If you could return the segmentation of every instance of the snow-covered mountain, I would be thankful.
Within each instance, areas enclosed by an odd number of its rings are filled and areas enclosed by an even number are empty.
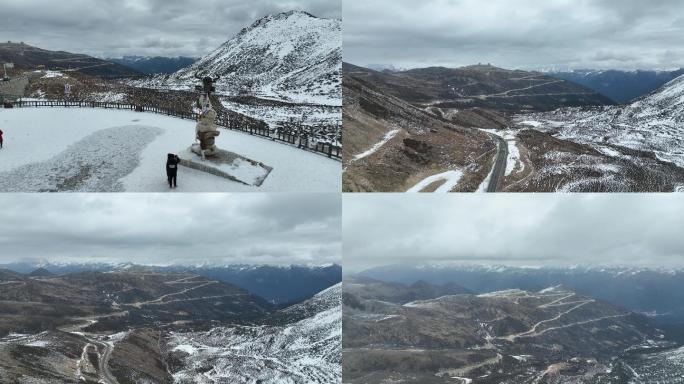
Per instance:
[[[316,295],[311,299],[282,311],[281,315],[303,319],[281,326],[235,327],[218,327],[206,332],[174,333],[170,338],[169,347],[177,368],[173,369],[174,381],[182,383],[238,382],[277,383],[341,383],[342,287],[340,283]]]
[[[684,76],[680,76],[657,90],[625,106],[608,107],[600,110],[585,110],[574,108],[557,110],[553,112],[520,116],[524,123],[535,125],[537,129],[553,132],[556,137],[594,146],[605,153],[617,156],[630,156],[620,148],[654,153],[658,159],[674,163],[680,167],[684,167]]]
[[[308,13],[299,11],[290,12],[267,16],[259,20],[222,45],[217,49],[190,66],[182,69],[169,76],[162,76],[136,84],[141,86],[178,89],[193,89],[198,82],[194,77],[197,72],[222,76],[216,85],[218,93],[229,95],[239,95],[244,94],[295,102],[334,105],[341,105],[341,69],[342,63],[341,20],[318,18]]]

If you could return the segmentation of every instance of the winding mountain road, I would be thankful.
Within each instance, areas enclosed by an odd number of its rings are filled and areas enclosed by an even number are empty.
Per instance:
[[[109,368],[109,361],[114,348],[112,343],[101,341],[87,335],[86,333],[82,332],[84,328],[97,322],[97,320],[84,318],[85,322],[64,327],[58,328],[61,331],[78,335],[84,338],[89,343],[84,346],[82,357],[87,355],[87,351],[90,346],[94,347],[99,356],[97,369],[100,377],[100,382],[106,384],[120,384],[116,378],[111,372]],[[83,360],[79,360],[78,370],[80,371],[80,365]],[[99,348],[104,349],[100,355]],[[104,318],[109,316],[100,316]]]

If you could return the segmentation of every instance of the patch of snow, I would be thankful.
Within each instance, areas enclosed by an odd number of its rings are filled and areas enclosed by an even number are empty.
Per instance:
[[[481,183],[476,191],[478,193],[484,193],[486,192],[492,178],[494,169],[494,165],[492,165],[492,167],[489,173],[485,179]]]
[[[463,172],[456,170],[452,170],[443,173],[427,177],[411,188],[406,192],[411,193],[416,193],[420,192],[427,187],[432,184],[438,181],[444,180],[445,182],[436,189],[434,193],[449,193],[458,183],[463,175]]]
[[[26,344],[26,346],[38,347],[42,347],[43,348],[48,346],[49,344],[49,342],[44,340],[37,340]]]
[[[65,77],[67,76],[63,73],[58,71],[47,70],[42,78],[56,78]]]
[[[515,170],[517,165],[520,164],[520,168],[517,170],[517,174],[523,171],[525,167],[524,162],[521,162],[519,150],[515,139],[510,140],[508,139],[506,140],[508,147],[508,156],[506,166],[505,176],[509,176]]]
[[[198,348],[188,344],[181,344],[183,345],[178,345],[171,350],[174,351],[179,351],[184,352],[190,355],[194,355],[198,352]]]
[[[529,126],[537,128],[542,126],[543,125],[541,122],[532,120],[524,120],[526,121],[521,121],[520,124]]]
[[[364,152],[355,156],[354,157],[353,161],[356,161],[362,159],[371,155],[374,153],[398,134],[402,130],[398,129],[389,131],[385,134],[382,140],[372,146],[371,148]]]

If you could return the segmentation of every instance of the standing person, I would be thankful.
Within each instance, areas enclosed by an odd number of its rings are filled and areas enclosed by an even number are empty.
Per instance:
[[[3,147],[3,132],[0,128],[0,149],[4,148]]]
[[[169,185],[169,188],[176,188],[177,180],[177,174],[178,164],[180,163],[180,159],[177,155],[169,153],[167,156],[166,169],[167,176]]]

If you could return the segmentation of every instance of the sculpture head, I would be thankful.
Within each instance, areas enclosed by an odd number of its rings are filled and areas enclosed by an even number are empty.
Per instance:
[[[208,95],[209,95],[213,92],[215,92],[215,87],[213,86],[214,82],[215,82],[220,79],[220,76],[210,77],[212,76],[200,76],[199,73],[195,73],[194,77],[202,81],[202,86],[195,87],[198,88],[196,89],[203,92]]]

